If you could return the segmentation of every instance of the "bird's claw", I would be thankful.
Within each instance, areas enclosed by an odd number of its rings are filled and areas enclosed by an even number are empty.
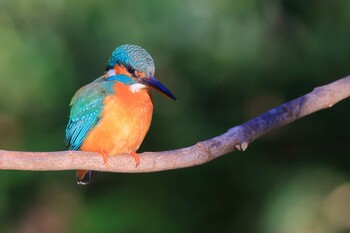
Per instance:
[[[104,152],[100,152],[101,157],[102,155],[103,161],[103,165],[107,165],[108,164],[108,160],[109,158],[108,154]]]
[[[131,155],[135,161],[136,165],[136,167],[139,166],[140,162],[140,159],[137,153],[136,152],[132,152]]]

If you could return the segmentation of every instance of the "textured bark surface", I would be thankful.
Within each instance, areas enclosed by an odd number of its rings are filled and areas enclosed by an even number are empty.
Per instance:
[[[331,107],[338,102],[350,96],[350,75],[344,78],[324,86],[316,88],[311,92],[294,100],[283,104],[251,120],[230,129],[225,133],[216,137],[195,144],[195,145],[180,149],[160,152],[148,152],[140,153],[140,165],[136,167],[133,158],[129,155],[123,155],[110,157],[107,164],[104,164],[102,156],[96,153],[88,152],[71,151],[49,152],[30,152],[8,151],[0,150],[0,169],[5,170],[33,170],[37,171],[60,170],[74,170],[78,169],[102,171],[131,173],[150,172],[182,168],[199,165],[236,150],[240,150],[244,151],[253,141],[274,129],[320,110]]]

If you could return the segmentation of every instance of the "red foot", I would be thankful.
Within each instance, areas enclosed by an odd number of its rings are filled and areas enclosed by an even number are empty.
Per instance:
[[[140,163],[140,159],[137,153],[136,152],[132,152],[131,155],[134,159],[136,164],[136,168]]]
[[[108,160],[109,158],[108,154],[104,152],[102,152],[98,153],[102,156],[103,160],[103,165],[107,165],[108,164]]]

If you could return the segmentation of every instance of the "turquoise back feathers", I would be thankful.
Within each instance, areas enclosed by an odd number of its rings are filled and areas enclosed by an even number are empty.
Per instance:
[[[66,143],[67,149],[72,150],[78,150],[86,137],[89,130],[98,124],[103,107],[104,98],[108,95],[113,93],[112,82],[103,82],[101,77],[94,82],[87,85],[78,90],[74,96],[70,104],[71,110],[69,120],[66,129]]]

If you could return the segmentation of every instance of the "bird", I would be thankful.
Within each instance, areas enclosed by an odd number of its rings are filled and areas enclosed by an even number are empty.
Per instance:
[[[96,152],[102,156],[105,164],[108,162],[108,157],[120,154],[130,154],[134,159],[137,167],[140,162],[137,152],[149,129],[151,123],[153,111],[153,104],[152,95],[150,89],[154,89],[158,91],[171,99],[176,100],[176,98],[164,85],[155,78],[155,67],[153,59],[149,53],[143,48],[137,45],[133,45],[126,44],[118,47],[114,50],[107,63],[105,73],[94,81],[80,88],[73,97],[70,103],[70,112],[68,121],[65,132],[65,142],[67,150],[74,150]],[[77,170],[77,184],[82,185],[86,185],[92,182],[96,172],[97,171]]]

